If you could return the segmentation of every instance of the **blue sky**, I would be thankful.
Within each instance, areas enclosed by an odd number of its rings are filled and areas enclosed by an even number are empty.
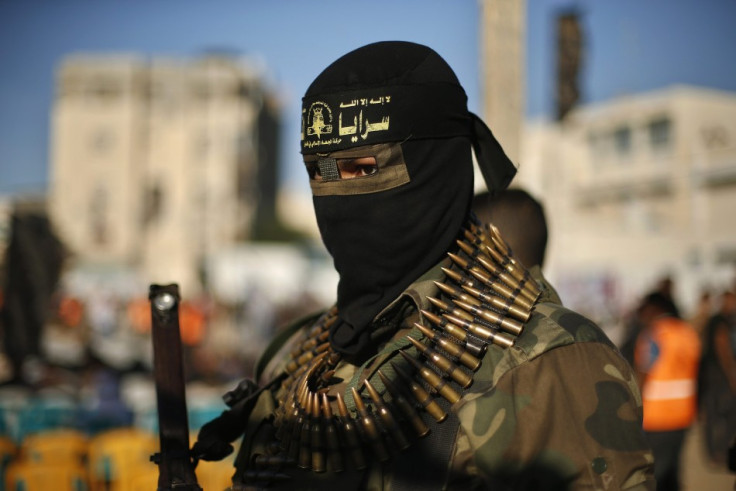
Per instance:
[[[287,165],[283,173],[287,182],[298,157],[299,99],[310,82],[325,66],[344,53],[366,43],[392,38],[425,43],[439,52],[455,70],[468,93],[470,110],[479,110],[478,0],[375,0],[369,3],[345,0],[220,0],[207,2],[200,0],[125,0],[0,0],[0,193],[42,192],[47,186],[49,116],[55,67],[65,55],[78,52],[192,56],[211,48],[225,48],[253,57],[266,66],[271,78],[286,100],[283,151]],[[581,12],[586,42],[586,55],[580,81],[584,102],[604,100],[619,95],[684,83],[736,91],[736,66],[730,53],[736,45],[736,1],[730,0],[527,0],[528,21],[527,44],[527,117],[548,118],[553,109],[554,17],[562,9],[575,8]]]

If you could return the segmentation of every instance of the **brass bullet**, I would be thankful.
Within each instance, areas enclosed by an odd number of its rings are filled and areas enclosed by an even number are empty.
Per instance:
[[[378,375],[391,396],[392,400],[391,402],[396,405],[399,409],[409,421],[418,436],[422,437],[429,433],[429,429],[422,419],[420,415],[415,408],[404,397],[396,386],[378,369]]]
[[[474,227],[471,229],[464,229],[463,232],[464,237],[473,244],[480,245],[487,242],[490,243],[490,240],[486,236],[481,228]]]
[[[521,309],[510,302],[504,302],[500,296],[490,295],[478,289],[464,285],[462,285],[462,288],[473,296],[485,303],[505,312],[522,322],[526,322],[529,318],[530,314],[528,310]]]
[[[490,234],[491,240],[498,250],[499,249],[504,255],[508,255],[511,249],[502,237],[497,227],[489,223],[488,228]]]
[[[441,289],[453,297],[453,302],[457,305],[461,306],[464,310],[458,310],[453,308],[444,302],[428,297],[428,300],[443,310],[470,321],[474,320],[472,315],[468,315],[468,313],[481,317],[485,321],[497,324],[501,324],[505,316],[498,314],[489,307],[485,306],[482,301],[475,297],[464,293],[452,287],[435,282],[438,286],[442,285]],[[491,301],[498,310],[506,310],[506,305],[497,297],[486,295],[482,295]],[[518,334],[517,329],[520,331],[521,325],[511,318],[506,326],[508,331]],[[512,306],[508,308],[509,312],[513,307],[514,312],[522,312],[517,308]],[[479,290],[464,286],[463,289],[469,289],[482,294]],[[465,305],[471,305],[474,308],[469,308]]]
[[[449,314],[442,314],[451,322],[467,329],[474,335],[484,340],[490,341],[495,344],[505,347],[509,347],[513,345],[514,339],[507,334],[499,332],[495,332],[491,329],[479,324],[473,323]]]
[[[499,267],[497,267],[489,262],[483,255],[479,255],[476,259],[478,263],[482,265],[492,276],[498,278],[507,285],[510,289],[517,290],[529,301],[534,302],[536,299],[537,294],[533,290],[532,282],[528,281],[531,277],[522,277],[520,281],[512,275],[508,274]]]
[[[342,435],[347,444],[353,463],[358,470],[366,469],[366,464],[364,455],[361,446],[357,428],[355,427],[354,422],[347,409],[342,394],[338,393],[337,399],[339,418]]]
[[[470,258],[469,265],[478,260],[478,258],[484,256],[484,252],[480,248],[474,247],[466,242],[462,240],[456,240],[456,243],[463,252]]]
[[[296,398],[296,393],[298,389],[294,391],[290,391],[287,401],[284,407],[284,411],[280,426],[277,428],[276,437],[280,440],[282,449],[287,451],[290,447],[291,441],[294,429],[300,413]]]
[[[298,347],[291,352],[291,357],[296,358],[301,354],[316,347],[317,346],[327,341],[329,335],[329,331],[324,331],[323,333],[320,329],[320,332],[315,336],[308,339]]]
[[[453,324],[457,326],[465,329],[474,335],[485,341],[490,341],[495,334],[493,330],[487,326],[476,323],[454,315],[450,313],[446,313],[442,315]]]
[[[454,313],[459,316],[464,318],[469,321],[472,321],[473,319],[472,315],[467,312],[457,309],[453,306],[443,301],[433,297],[427,297],[428,300],[436,307],[441,310],[445,311],[449,311]]]
[[[480,306],[481,302],[477,299],[459,289],[441,282],[435,281],[435,285],[441,290],[448,295],[452,297],[461,299],[470,303],[475,304]]]
[[[311,463],[311,450],[310,446],[312,417],[310,413],[311,393],[309,392],[305,392],[300,402],[302,410],[302,422],[298,436],[298,467],[305,469],[310,469]]]
[[[384,425],[389,432],[390,436],[397,444],[400,449],[403,450],[409,446],[409,442],[396,421],[391,411],[380,396],[377,390],[372,385],[368,379],[365,379],[364,384],[368,392],[370,397],[373,402]]]
[[[455,288],[442,282],[436,281],[434,281],[434,284],[441,290],[447,294],[451,296],[458,296],[456,295],[463,293],[456,288]]]
[[[480,287],[481,283],[471,278],[453,270],[445,267],[441,267],[442,271],[451,279],[462,285],[465,285],[473,287]]]
[[[333,377],[335,373],[335,369],[331,369],[324,372],[320,375],[320,379],[325,383],[329,383],[330,381]]]
[[[487,350],[487,345],[484,341],[472,337],[468,337],[464,344],[465,349],[473,356],[477,358],[482,358]]]
[[[438,422],[444,421],[448,416],[445,412],[428,392],[421,387],[415,380],[394,363],[390,362],[391,365],[399,376],[408,384],[409,384],[412,394],[420,405]]]
[[[381,463],[387,461],[390,457],[383,443],[380,431],[372,414],[367,409],[355,387],[351,387],[351,391],[359,416],[359,421],[371,445],[376,456]]]
[[[444,380],[435,372],[425,365],[421,364],[403,351],[403,350],[398,351],[409,363],[413,365],[422,378],[429,386],[452,404],[454,404],[459,401],[461,396]]]
[[[320,410],[318,397],[317,393],[311,393],[310,401],[311,431],[311,467],[315,472],[320,473],[325,471],[325,452],[322,431],[322,419],[320,415]]]
[[[418,350],[445,374],[465,389],[471,385],[473,380],[472,377],[465,373],[461,368],[446,357],[435,350],[427,346],[410,336],[406,336]]]
[[[528,274],[516,259],[510,256],[504,256],[495,248],[489,245],[485,244],[482,247],[484,252],[498,264],[502,266],[520,282],[524,281]]]
[[[467,270],[471,267],[471,265],[469,261],[453,253],[448,253],[448,255],[453,261],[464,269]]]
[[[467,351],[477,358],[481,358],[486,350],[486,346],[483,341],[483,338],[477,339],[472,338],[469,336],[467,331],[458,325],[456,325],[444,318],[440,318],[430,312],[421,309],[422,314],[426,316],[431,321],[451,336],[462,343]]]
[[[467,351],[461,346],[441,336],[433,330],[419,323],[413,324],[430,340],[452,356],[456,360],[474,372],[479,368],[481,361]]]
[[[430,312],[425,310],[421,310],[422,314],[433,323],[444,330],[449,334],[455,338],[462,342],[466,341],[467,337],[467,332],[459,326],[455,325],[443,318],[441,318]]]
[[[291,430],[282,441],[282,446],[284,444],[288,457],[298,462],[299,461],[301,444],[300,439],[302,427],[305,423],[305,416],[298,406],[294,409],[293,422],[291,425]]]
[[[509,318],[506,318],[493,311],[484,309],[479,307],[457,299],[453,299],[454,303],[466,311],[471,313],[481,319],[492,324],[499,326],[506,331],[516,335],[520,334],[523,327],[519,322]]]
[[[335,472],[342,472],[344,469],[343,457],[334,422],[332,412],[326,392],[321,395],[321,404],[323,419],[322,424],[328,449],[328,459],[331,469]]]
[[[501,282],[494,281],[486,274],[481,271],[477,268],[473,268],[467,271],[482,283],[490,288],[498,295],[502,297],[511,299],[515,303],[528,310],[532,310],[533,304],[527,298],[520,294],[522,292],[513,291]]]
[[[298,363],[297,363],[296,359],[294,359],[288,363],[287,364],[285,368],[285,371],[289,374],[293,374],[299,367]],[[284,383],[288,382],[284,379]]]

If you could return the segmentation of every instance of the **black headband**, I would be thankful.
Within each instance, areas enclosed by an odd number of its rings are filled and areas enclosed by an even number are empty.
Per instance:
[[[303,154],[324,153],[362,145],[402,141],[409,139],[445,138],[459,136],[472,136],[472,120],[466,109],[466,95],[461,87],[447,84],[441,87],[434,85],[402,85],[311,95],[303,99],[302,112],[301,147]]]

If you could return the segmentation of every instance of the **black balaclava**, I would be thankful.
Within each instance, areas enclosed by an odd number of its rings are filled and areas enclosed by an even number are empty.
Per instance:
[[[439,55],[428,47],[408,42],[381,42],[362,47],[345,55],[326,68],[309,87],[303,99],[302,122],[302,152],[306,158],[329,160],[335,152],[400,144],[399,157],[408,172],[407,182],[366,192],[364,185],[386,170],[379,161],[378,175],[343,181],[339,192],[331,192],[328,182],[312,182],[314,207],[322,238],[340,276],[337,295],[338,321],[331,327],[330,342],[335,350],[349,357],[362,358],[374,350],[369,327],[374,318],[410,284],[440,260],[456,239],[468,212],[473,192],[472,144],[490,191],[506,188],[516,171],[486,126],[466,109],[467,98],[453,71]]]

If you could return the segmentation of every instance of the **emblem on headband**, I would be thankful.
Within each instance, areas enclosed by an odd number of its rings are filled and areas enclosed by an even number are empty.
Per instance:
[[[343,143],[346,138],[351,144],[370,144],[369,135],[379,132],[388,132],[390,124],[390,117],[388,113],[388,106],[393,98],[389,95],[379,95],[372,97],[362,97],[350,99],[336,97],[328,103],[323,101],[315,101],[302,107],[302,114],[301,137],[303,148],[308,149],[316,148],[331,149]],[[337,110],[337,118],[335,118],[330,103]],[[335,128],[335,119],[338,124]]]
[[[317,101],[310,106],[307,116],[307,136],[316,136],[319,140],[322,135],[327,135],[331,134],[333,129],[332,120],[332,113],[329,107],[325,102]]]

